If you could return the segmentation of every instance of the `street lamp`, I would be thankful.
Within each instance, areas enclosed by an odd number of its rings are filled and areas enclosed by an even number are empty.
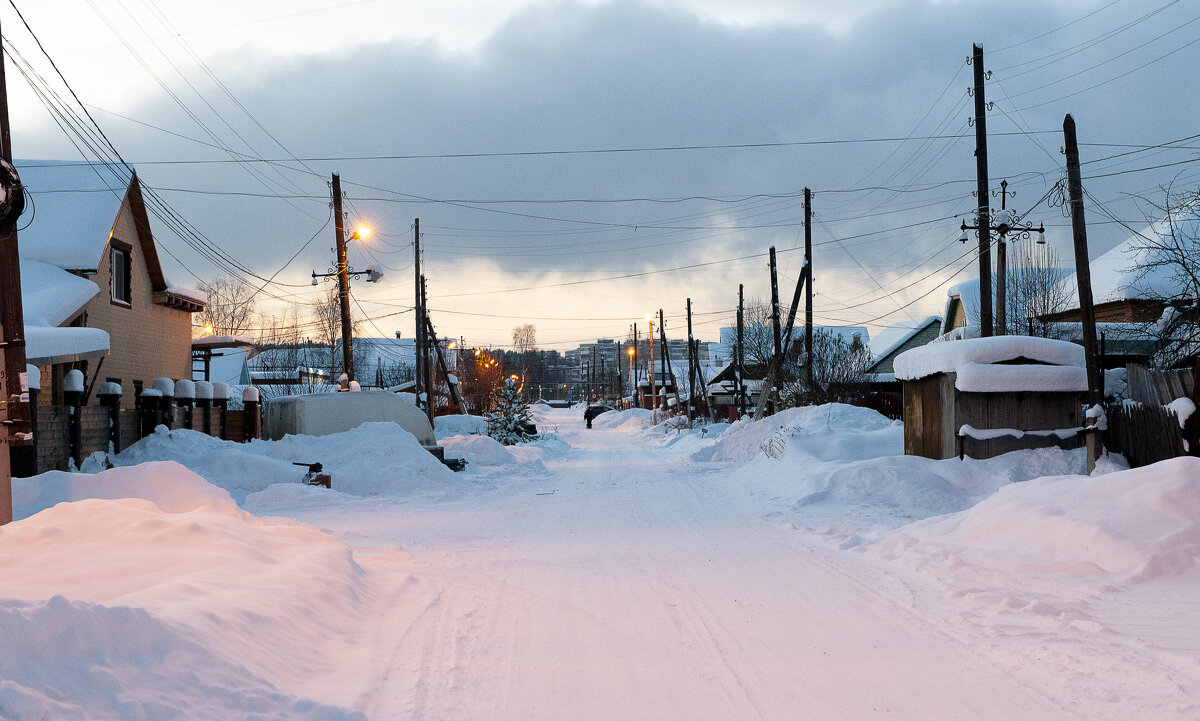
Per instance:
[[[981,228],[985,227],[998,235],[996,266],[996,335],[1006,335],[1006,282],[1007,278],[1006,255],[1006,242],[1011,234],[1013,240],[1028,240],[1033,233],[1037,233],[1037,244],[1044,245],[1044,223],[1035,228],[1032,224],[1006,208],[1006,199],[1010,194],[1015,197],[1015,191],[1011,193],[1007,191],[1008,181],[1002,180],[1001,187],[1002,208],[993,215],[989,224],[983,227],[979,223],[970,226],[963,221],[960,227],[962,233],[959,240],[965,244],[969,238],[968,231],[974,231],[977,238]]]

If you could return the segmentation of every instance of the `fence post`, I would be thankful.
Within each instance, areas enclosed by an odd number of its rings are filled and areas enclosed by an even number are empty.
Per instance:
[[[174,398],[175,386],[174,382],[169,378],[162,377],[154,380],[154,389],[158,391],[161,395],[161,399],[158,403],[160,418],[155,425],[165,425],[169,431],[172,428],[174,419]]]
[[[161,413],[160,406],[165,400],[160,390],[153,388],[144,388],[140,395],[139,420],[139,438],[144,438],[152,434],[161,419]]]
[[[213,382],[213,405],[218,409],[218,419],[219,431],[217,437],[223,440],[229,440],[227,437],[227,427],[226,423],[230,393],[230,389],[229,385],[223,382]]]
[[[121,452],[120,433],[120,411],[122,391],[122,387],[114,382],[107,382],[98,392],[99,403],[108,409],[109,414],[108,453],[115,454]]]
[[[196,406],[202,409],[201,420],[201,431],[207,435],[211,435],[212,400],[213,384],[207,381],[195,381],[195,398]]]
[[[193,408],[195,401],[195,386],[194,382],[188,379],[181,379],[175,382],[174,386],[175,404],[183,411],[183,427],[189,430],[193,430]]]
[[[249,442],[253,439],[261,436],[260,393],[256,387],[251,386],[244,389],[243,394],[243,412],[244,416],[243,429],[243,442]]]
[[[21,462],[13,465],[11,470],[13,476],[27,477],[39,474],[38,453],[39,438],[38,421],[38,398],[40,394],[40,369],[33,365],[26,365],[26,373],[30,414],[30,432],[33,442],[28,446],[14,446],[12,450],[17,453],[17,457]]]
[[[69,459],[73,462],[74,468],[78,469],[82,462],[81,451],[81,414],[85,380],[82,372],[78,369],[71,369],[66,375],[64,381],[64,399],[67,406],[69,415],[68,448]]]

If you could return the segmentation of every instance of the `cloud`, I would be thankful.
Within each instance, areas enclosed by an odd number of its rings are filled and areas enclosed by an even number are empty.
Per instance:
[[[819,315],[862,323],[927,293],[912,315],[941,312],[937,282],[970,262],[968,257],[921,284],[912,284],[962,254],[955,217],[973,207],[973,139],[919,139],[967,132],[970,42],[983,40],[994,75],[989,84],[992,175],[1009,178],[1019,193],[1012,206],[1033,203],[1059,178],[1061,135],[1009,135],[1019,129],[1056,130],[1068,110],[1076,115],[1083,140],[1154,142],[1186,135],[1197,99],[1172,90],[1194,47],[1095,90],[1067,96],[1181,45],[1180,34],[1095,69],[1087,69],[1179,22],[1167,15],[1129,31],[1126,42],[1050,56],[1117,23],[1111,12],[1038,41],[1003,49],[1080,17],[1089,9],[1028,2],[984,6],[967,2],[854,3],[834,22],[732,22],[713,9],[626,1],[596,4],[558,3],[526,7],[469,52],[404,39],[317,56],[222,56],[209,63],[272,135],[299,157],[433,156],[562,150],[756,144],[921,136],[909,142],[494,157],[435,157],[306,163],[315,175],[283,170],[289,182],[257,179],[236,165],[142,165],[139,174],[153,186],[258,193],[268,185],[312,199],[163,194],[225,249],[267,276],[317,231],[327,216],[327,174],[339,171],[354,214],[368,217],[381,234],[373,255],[393,268],[380,288],[361,288],[362,298],[410,298],[409,227],[420,216],[434,299],[452,289],[512,288],[555,284],[589,275],[621,275],[759,254],[720,273],[711,269],[523,295],[446,298],[430,304],[460,311],[500,304],[514,321],[480,320],[470,327],[496,327],[501,341],[531,299],[548,315],[594,317],[597,296],[613,314],[641,315],[694,295],[716,308],[733,306],[739,281],[764,298],[766,249],[795,247],[802,236],[800,189],[815,189]],[[111,132],[126,156],[146,160],[221,156],[201,146],[112,119]],[[160,97],[128,112],[138,119],[198,137],[203,132]],[[210,88],[204,92],[263,156],[282,157],[283,151]],[[280,276],[303,284],[309,269],[328,266],[332,231],[327,231]],[[872,184],[911,189],[948,183],[923,193],[834,193]],[[1039,209],[1057,243],[1069,237],[1057,209]],[[200,276],[213,274],[177,240],[163,237]],[[1098,224],[1094,236],[1101,250],[1118,241],[1118,230]],[[222,122],[199,110],[214,133],[231,138]],[[1152,178],[1123,178],[1120,187],[1145,189]],[[770,18],[782,6],[760,3],[759,17]],[[356,249],[351,262],[365,266],[373,257]],[[1115,195],[1116,180],[1094,187]],[[663,202],[695,195],[722,199]],[[891,301],[874,281],[900,293]],[[643,202],[578,203],[634,198]],[[1151,115],[1125,109],[1161,108]]]

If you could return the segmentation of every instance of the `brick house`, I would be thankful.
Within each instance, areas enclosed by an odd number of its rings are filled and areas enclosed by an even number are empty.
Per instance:
[[[136,173],[130,174],[121,166],[38,161],[16,163],[36,209],[19,233],[23,277],[27,269],[31,270],[21,285],[28,341],[27,359],[41,370],[41,402],[60,403],[63,377],[73,367],[84,372],[88,402],[96,403],[95,388],[111,381],[123,386],[122,407],[132,408],[142,387],[149,387],[158,376],[179,379],[191,377],[191,314],[204,309],[205,294],[171,284],[164,275],[153,236],[143,192]]]

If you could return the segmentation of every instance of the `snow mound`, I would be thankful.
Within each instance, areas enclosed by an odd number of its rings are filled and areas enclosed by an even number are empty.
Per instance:
[[[996,336],[990,337],[932,343],[908,350],[896,357],[894,361],[895,377],[899,380],[913,380],[940,373],[960,372],[963,366],[970,363],[987,365],[1023,358],[1036,362],[1060,366],[1084,367],[1084,347],[1070,342],[1038,337],[1020,336]]]
[[[481,416],[461,415],[447,415],[435,417],[434,422],[435,435],[439,441],[452,436],[481,435],[487,435],[487,419]]]
[[[1042,478],[1008,486],[966,511],[905,526],[880,546],[882,551],[893,556],[952,554],[973,565],[1004,569],[1012,573],[1054,572],[1077,576],[1116,575],[1135,582],[1200,570],[1200,458],[1181,457],[1142,468],[1113,472],[1097,477],[1066,475]]]
[[[605,412],[593,419],[593,428],[602,429],[633,429],[651,426],[653,414],[651,410],[635,408],[625,410]]]
[[[180,632],[140,609],[102,606],[71,601],[58,594],[43,602],[0,601],[0,648],[0,713],[12,719],[115,719],[188,718],[363,719],[361,714],[321,705],[311,701],[283,694],[237,665],[188,640]]]
[[[441,444],[450,456],[463,456],[470,465],[483,466],[495,466],[511,464],[516,462],[516,458],[510,449],[489,436],[483,435],[454,435],[441,439]]]
[[[698,461],[724,461],[743,462],[765,455],[778,458],[794,454],[820,460],[857,460],[903,453],[903,428],[901,422],[889,420],[874,410],[838,403],[789,409],[759,421],[744,417],[727,427],[715,443],[696,452],[692,459]]]
[[[0,709],[6,709],[5,693],[26,704],[67,702],[85,709],[81,715],[46,712],[53,718],[243,718],[251,711],[273,718],[359,718],[335,709],[315,710],[315,703],[278,692],[282,688],[296,694],[329,694],[339,673],[336,660],[310,653],[336,639],[347,621],[361,615],[365,575],[345,543],[308,525],[284,519],[259,519],[245,512],[216,513],[204,508],[171,513],[145,499],[92,499],[63,503],[0,529],[0,566],[6,569],[4,597],[31,603],[0,608],[0,680]],[[185,713],[139,713],[129,703],[152,711],[154,704],[218,704],[211,715],[191,708]],[[184,482],[194,474],[174,464],[160,464]],[[27,671],[27,653],[15,651],[27,643],[40,660]],[[27,622],[45,627],[24,639]],[[114,478],[140,470],[121,468],[109,472]],[[208,701],[196,697],[197,689],[208,689]],[[9,662],[22,667],[13,674],[4,668]]]
[[[110,459],[115,466],[132,466],[151,461],[174,460],[227,491],[240,503],[251,493],[260,492],[275,484],[299,482],[307,470],[293,463],[322,463],[324,473],[331,475],[333,490],[358,495],[411,492],[427,482],[449,479],[453,473],[418,443],[414,436],[396,424],[388,422],[370,422],[349,431],[322,436],[287,436],[277,441],[255,440],[248,444],[220,440],[199,432],[180,429],[168,431],[163,427]]]
[[[52,471],[28,478],[14,478],[12,482],[14,519],[23,519],[61,503],[90,499],[108,499],[139,498],[151,501],[166,512],[179,513],[197,510],[229,514],[237,513],[237,508],[228,492],[215,486],[176,462],[168,461],[144,464],[133,468],[107,470],[94,474]]]

